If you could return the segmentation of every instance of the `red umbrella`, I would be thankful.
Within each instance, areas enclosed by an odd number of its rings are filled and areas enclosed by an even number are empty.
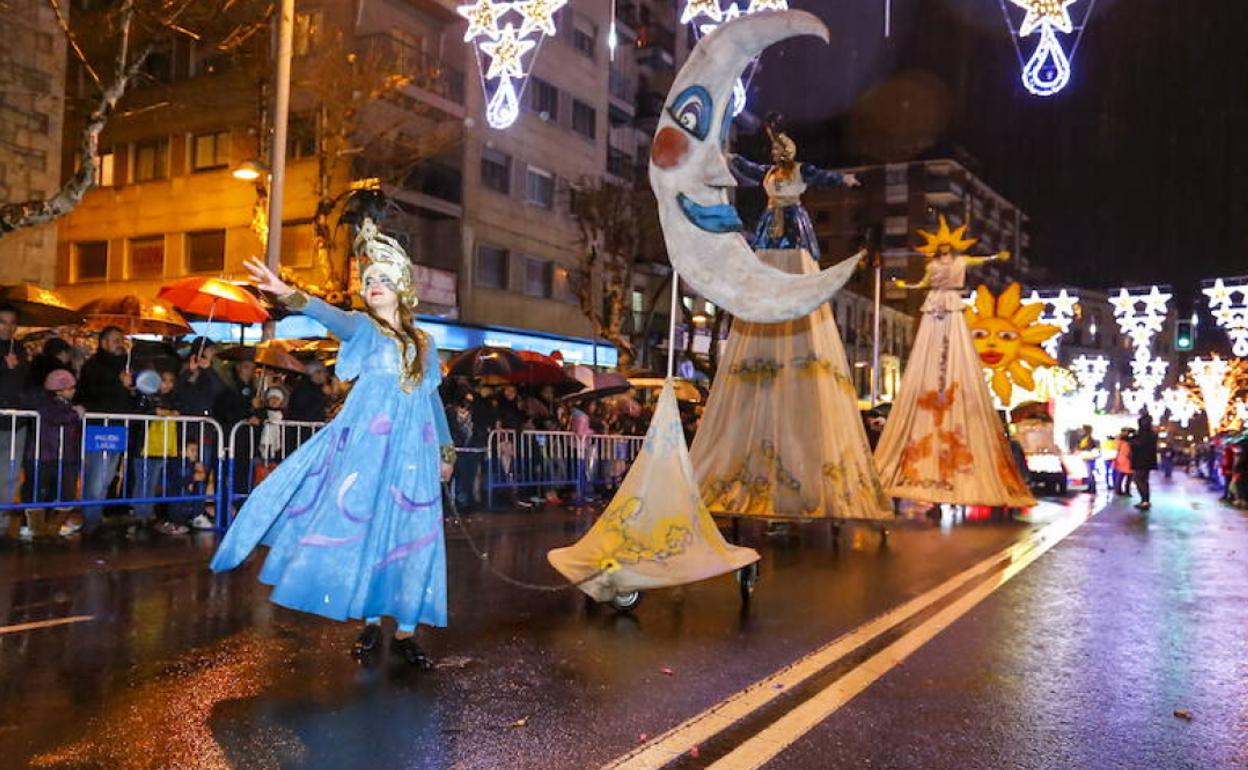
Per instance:
[[[510,383],[518,385],[543,386],[554,386],[564,391],[580,389],[580,384],[569,375],[556,359],[532,351],[520,350],[515,352],[524,363],[522,367],[512,372],[507,378]]]
[[[211,277],[190,277],[173,282],[161,288],[158,296],[185,312],[214,320],[238,323],[261,323],[270,320],[269,313],[255,296],[242,287],[219,278]]]

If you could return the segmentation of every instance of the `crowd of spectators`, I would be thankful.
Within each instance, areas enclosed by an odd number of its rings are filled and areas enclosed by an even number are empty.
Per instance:
[[[9,509],[7,534],[11,537],[95,536],[106,530],[106,513],[132,531],[143,526],[171,536],[216,526],[208,499],[220,473],[221,439],[207,417],[221,425],[225,441],[240,422],[247,426],[235,448],[236,491],[244,491],[254,482],[253,465],[274,463],[298,442],[280,422],[324,422],[345,391],[320,362],[307,362],[301,375],[258,367],[254,360],[222,361],[216,344],[202,337],[180,347],[162,344],[128,345],[123,329],[107,326],[92,337],[72,340],[54,336],[23,343],[15,337],[21,319],[12,307],[0,306],[0,409],[38,412],[38,436],[33,421],[10,414],[0,420],[0,492],[5,503],[38,502],[44,506]],[[107,422],[125,427],[125,451],[98,451],[82,441],[86,426],[104,422],[92,414],[122,415]],[[106,502],[118,498],[137,501],[123,507]]]

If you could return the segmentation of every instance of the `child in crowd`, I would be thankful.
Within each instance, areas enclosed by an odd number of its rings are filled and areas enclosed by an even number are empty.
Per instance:
[[[79,464],[84,408],[73,403],[77,387],[76,377],[67,369],[57,369],[48,373],[44,381],[42,391],[35,395],[33,406],[40,416],[40,432],[35,450],[34,502],[70,501],[75,500],[79,476]],[[27,510],[27,518],[32,535],[37,538],[53,537],[58,533],[70,510],[66,505],[50,508],[32,508]]]
[[[131,493],[140,498],[177,495],[184,485],[182,464],[180,460],[178,423],[172,420],[154,420],[143,423],[142,445],[138,454],[132,461],[134,487]],[[138,413],[163,417],[179,416],[180,412],[175,391],[178,377],[171,371],[146,370],[136,377],[136,386],[140,395]],[[154,530],[167,535],[183,535],[189,532],[188,526],[169,520],[153,523],[156,511],[155,502],[139,503],[134,506],[135,515],[141,524],[152,525]]]

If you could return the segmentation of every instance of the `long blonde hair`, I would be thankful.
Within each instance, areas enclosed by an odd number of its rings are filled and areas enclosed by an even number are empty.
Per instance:
[[[405,376],[415,383],[419,383],[424,375],[425,358],[428,352],[429,340],[426,334],[416,327],[412,310],[400,302],[397,309],[399,323],[397,328],[374,311],[371,307],[367,308],[368,315],[387,333],[399,341],[402,353],[402,364],[405,368]]]

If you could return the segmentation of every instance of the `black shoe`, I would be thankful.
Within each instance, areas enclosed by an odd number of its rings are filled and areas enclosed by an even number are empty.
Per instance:
[[[353,645],[351,653],[352,657],[358,660],[362,660],[372,655],[377,650],[381,637],[381,629],[379,625],[375,624],[367,624]]]
[[[391,643],[391,650],[409,664],[420,670],[426,671],[433,668],[432,660],[427,655],[417,644],[414,635],[410,637],[393,639]]]

